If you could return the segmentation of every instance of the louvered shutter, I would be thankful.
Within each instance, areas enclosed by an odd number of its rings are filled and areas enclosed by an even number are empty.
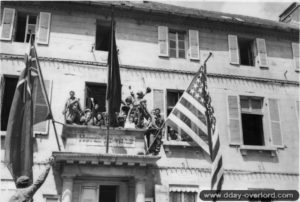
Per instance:
[[[230,63],[233,64],[239,64],[240,62],[239,58],[239,54],[238,39],[236,35],[228,35],[229,52],[230,56]]]
[[[50,29],[51,13],[45,12],[40,12],[39,19],[38,35],[37,42],[39,44],[48,44],[49,39]]]
[[[230,144],[233,144],[238,145],[242,144],[241,133],[241,116],[239,104],[239,97],[237,96],[229,95],[228,98],[228,108],[229,126],[230,140]]]
[[[195,60],[199,60],[200,56],[199,45],[199,32],[196,30],[189,30],[189,41],[190,59]]]
[[[169,191],[168,186],[162,185],[155,185],[155,202],[169,202]]]
[[[168,57],[169,56],[168,37],[168,27],[164,26],[158,26],[158,35],[159,51],[159,55],[162,56]]]
[[[281,129],[280,122],[280,115],[279,111],[278,100],[276,99],[269,99],[269,103],[270,121],[271,127],[272,139],[273,145],[280,146],[282,146],[283,145]]]
[[[262,67],[268,67],[268,63],[267,52],[265,40],[260,38],[258,38],[256,39],[257,45],[258,56],[259,62],[259,66]]]
[[[13,28],[15,13],[15,9],[9,8],[4,8],[3,13],[1,28],[1,35],[0,39],[3,40],[11,40],[12,36],[12,32]]]
[[[158,108],[161,110],[161,113],[163,116],[164,112],[164,91],[160,89],[153,89],[153,109]]]
[[[35,99],[34,106],[34,114],[33,118],[34,122],[34,133],[37,134],[41,134],[45,135],[48,134],[49,122],[48,120],[40,122],[38,121],[43,120],[45,120],[49,112],[48,111],[48,107],[46,101],[46,99],[43,93],[42,88],[38,79],[35,80],[34,91],[34,101]],[[45,86],[49,100],[51,100],[51,81],[47,80],[44,80]]]
[[[292,43],[293,58],[294,58],[295,64],[295,68],[298,72],[300,69],[300,60],[299,47],[299,43]]]

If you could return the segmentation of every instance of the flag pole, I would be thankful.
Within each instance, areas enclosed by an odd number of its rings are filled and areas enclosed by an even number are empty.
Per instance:
[[[148,154],[150,150],[158,136],[160,131],[162,130],[165,125],[165,120],[163,124],[159,129],[156,134],[154,139],[150,146],[148,148],[146,152],[146,154]],[[209,60],[212,55],[212,52],[209,52],[209,54],[207,58],[205,60],[203,64],[203,66],[205,74],[206,76],[206,64],[208,60]],[[198,73],[201,69],[201,66],[198,71]]]
[[[110,69],[108,65],[108,71],[113,71],[112,70],[113,60],[113,46],[114,38],[113,40],[114,28],[114,16],[113,9],[112,7],[111,16],[111,28],[110,45],[110,61],[109,65],[112,67]],[[110,121],[110,103],[111,95],[107,101],[107,127],[106,144],[106,153],[110,152],[109,151],[109,139]],[[108,83],[109,81],[109,75],[112,75],[108,72]]]
[[[61,148],[59,142],[58,136],[55,124],[53,117],[52,111],[51,109],[49,100],[45,86],[43,77],[39,62],[37,58],[38,58],[37,53],[37,51],[35,51],[35,55],[36,59],[37,67],[39,79],[42,85],[41,85],[45,96],[46,98],[46,102],[50,113],[51,119],[51,120],[53,127],[55,135],[58,148],[59,151],[61,151]],[[33,46],[35,46],[34,43]]]

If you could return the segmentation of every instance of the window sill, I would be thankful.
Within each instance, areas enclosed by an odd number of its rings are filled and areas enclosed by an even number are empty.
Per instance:
[[[240,145],[240,150],[242,155],[244,156],[248,154],[248,151],[257,151],[261,153],[264,152],[270,152],[271,156],[273,157],[277,156],[277,147],[271,146],[262,146],[246,145]]]

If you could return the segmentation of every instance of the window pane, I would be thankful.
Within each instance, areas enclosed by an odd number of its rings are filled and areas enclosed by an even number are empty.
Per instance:
[[[184,202],[195,202],[196,201],[195,198],[195,193],[184,193]]]
[[[185,58],[185,51],[183,50],[179,50],[179,58]]]
[[[181,193],[179,192],[170,192],[170,202],[182,202],[181,199]]]
[[[242,110],[243,109],[247,109],[248,110],[250,108],[249,103],[249,99],[247,98],[241,98],[240,102]]]
[[[176,34],[171,32],[169,34],[169,39],[176,40]]]
[[[179,49],[185,49],[185,46],[184,41],[178,41]]]
[[[176,49],[176,41],[170,40],[170,48],[172,48]]]
[[[170,57],[176,58],[176,49],[170,49]]]
[[[178,33],[178,39],[180,40],[184,40],[184,34],[182,34]]]
[[[32,24],[36,24],[36,22],[37,16],[29,16],[29,22],[27,23]]]
[[[253,109],[261,109],[262,107],[262,101],[259,99],[253,99],[251,100],[252,108]]]

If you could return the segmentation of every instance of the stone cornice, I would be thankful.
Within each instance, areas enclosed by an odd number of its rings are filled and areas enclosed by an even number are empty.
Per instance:
[[[156,161],[160,159],[162,157],[158,156],[138,155],[113,154],[100,154],[86,153],[64,152],[53,152],[52,155],[54,156],[55,162],[60,163],[73,164],[77,164],[87,165],[85,164],[94,165],[100,165],[98,164],[108,165],[125,166],[123,165],[132,166],[139,166],[143,167],[151,165],[156,165]]]
[[[267,78],[253,77],[234,75],[227,74],[207,73],[209,77],[232,79],[244,80],[258,82],[266,83],[279,84],[284,85],[282,84],[294,85],[299,86],[300,84],[298,81],[284,80]],[[120,67],[124,69],[138,70],[145,71],[150,71],[169,73],[186,74],[190,75],[194,75],[197,71],[193,71],[179,70],[166,68],[162,67],[163,68],[151,67],[134,66],[128,65],[122,65],[121,63]],[[43,57],[39,57],[39,60],[43,61],[58,62],[66,63],[71,64],[75,64],[86,65],[92,68],[106,67],[108,63],[98,62],[88,61],[78,60],[74,60],[57,58]],[[1,59],[20,59],[18,60],[24,59],[24,55],[1,54]]]

